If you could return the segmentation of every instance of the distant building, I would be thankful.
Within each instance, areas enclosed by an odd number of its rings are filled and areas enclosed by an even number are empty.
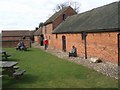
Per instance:
[[[42,33],[42,27],[41,27],[35,31],[34,34],[34,43],[39,44],[42,46],[43,46],[44,35]]]
[[[5,47],[16,47],[19,41],[22,40],[23,40],[25,44],[27,47],[31,47],[31,41],[32,31],[26,30],[14,30],[8,31],[10,30],[6,30],[2,31],[2,45],[3,49]]]

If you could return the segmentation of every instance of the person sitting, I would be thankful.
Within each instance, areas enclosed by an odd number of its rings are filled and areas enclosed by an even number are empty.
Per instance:
[[[25,50],[25,47],[24,42],[21,41],[20,44],[20,50]]]
[[[77,57],[77,50],[74,45],[73,47],[72,45],[72,49],[70,53],[69,51],[69,57]]]
[[[25,46],[23,41],[20,41],[17,45],[16,51],[17,50],[25,50]]]

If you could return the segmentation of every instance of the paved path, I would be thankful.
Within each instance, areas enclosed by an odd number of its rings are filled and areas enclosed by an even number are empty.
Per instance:
[[[61,50],[56,50],[48,48],[46,51],[45,49],[45,51],[54,55],[60,58],[63,58],[71,62],[75,62],[76,63],[87,67],[90,68],[94,69],[96,71],[106,75],[112,77],[116,79],[118,79],[118,65],[110,63],[111,62],[107,62],[95,63],[91,63],[90,59],[86,59],[79,57],[68,57],[68,53],[60,51]],[[44,47],[36,44],[31,45],[35,48],[39,48],[43,50],[44,50]]]

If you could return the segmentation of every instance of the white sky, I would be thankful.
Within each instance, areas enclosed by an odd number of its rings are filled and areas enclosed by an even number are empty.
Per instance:
[[[117,0],[0,0],[0,33],[2,29],[3,30],[34,30],[36,26],[37,28],[40,22],[45,22],[50,16],[51,15],[54,13],[53,10],[55,8],[56,4],[62,3],[68,1],[73,1],[73,2],[75,1],[80,3],[80,12],[83,12],[100,6],[108,4],[112,2],[119,1]]]

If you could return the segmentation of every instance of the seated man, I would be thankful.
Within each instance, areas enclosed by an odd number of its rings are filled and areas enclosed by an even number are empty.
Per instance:
[[[23,41],[20,41],[17,46],[16,50],[25,50],[25,46]]]
[[[21,42],[20,46],[20,50],[25,50],[25,46],[24,42],[21,41],[20,44]]]
[[[77,57],[77,51],[75,47],[76,46],[72,46],[72,49],[70,53],[69,51],[69,57],[74,56],[72,57]]]

